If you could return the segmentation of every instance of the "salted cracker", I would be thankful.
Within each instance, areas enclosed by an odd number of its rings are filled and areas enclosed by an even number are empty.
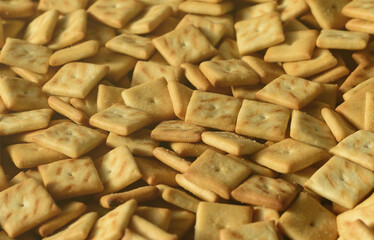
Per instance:
[[[151,134],[151,138],[157,141],[183,142],[199,142],[201,139],[201,133],[205,131],[205,128],[179,120],[170,120],[168,121],[164,121],[159,124],[152,130]]]
[[[263,87],[262,85],[258,84],[257,85],[241,86],[235,86],[231,87],[232,94],[235,98],[253,100],[258,100],[256,96],[255,97],[256,92],[262,89]]]
[[[241,157],[236,156],[231,154],[229,154],[225,156],[227,156],[245,165],[249,168],[251,169],[251,174],[254,175],[259,175],[274,178],[278,175],[278,173],[268,168],[255,163],[252,161],[248,159]]]
[[[175,29],[179,22],[179,19],[178,19],[174,17],[170,16],[163,20],[161,24],[157,26],[157,28],[150,33],[146,35],[151,38],[155,38],[163,35]]]
[[[116,30],[100,22],[94,20],[89,17],[87,23],[87,28],[86,33],[85,40],[94,40],[99,41],[100,45],[104,46],[107,41],[116,36]]]
[[[296,31],[303,30],[308,30],[309,28],[307,27],[302,23],[298,20],[296,19],[290,19],[283,24],[284,32]]]
[[[168,166],[178,171],[183,173],[184,172],[188,169],[191,163],[183,158],[178,156],[176,153],[171,150],[162,147],[158,147],[153,150],[153,156]]]
[[[225,228],[220,230],[220,239],[225,240],[239,240],[247,238],[251,239],[262,238],[270,240],[277,240],[278,238],[278,234],[276,228],[275,222],[273,221],[259,221],[261,222],[257,222],[245,224],[239,226],[235,226],[230,228]]]
[[[193,90],[186,86],[180,83],[176,82],[168,82],[167,88],[168,88],[174,111],[176,116],[181,119],[184,119],[191,96],[192,96]]]
[[[163,190],[161,195],[162,199],[166,201],[167,202],[186,210],[196,213],[197,209],[198,206],[201,201],[199,200],[187,193],[182,190],[170,187],[168,187],[164,190]]]
[[[198,157],[204,152],[208,149],[211,149],[215,151],[219,152],[223,154],[225,152],[201,142],[197,143],[190,143],[172,142],[174,143],[170,143],[170,148],[177,153],[178,156],[183,157]]]
[[[344,93],[364,82],[369,79],[374,77],[374,66],[371,64],[359,64],[350,74],[341,85],[339,88],[340,91]]]
[[[295,19],[303,14],[308,11],[308,7],[305,1],[301,0],[281,0],[278,5],[277,9],[280,13],[281,20],[284,22],[287,21],[291,19]]]
[[[200,14],[214,16],[220,16],[225,14],[231,11],[234,7],[234,3],[229,1],[227,1],[216,3],[207,2],[195,1],[183,1],[185,2],[181,2],[178,6],[178,9],[183,12],[196,14]]]
[[[344,228],[341,228],[341,230],[339,233],[340,238],[345,239],[369,239],[374,239],[374,233],[372,229],[361,220],[360,219],[356,219],[356,220],[349,224]]]
[[[38,10],[43,11],[47,11],[52,9],[56,9],[58,11],[63,14],[67,14],[71,12],[75,11],[79,9],[85,9],[88,3],[88,0],[78,0],[73,2],[69,2],[58,0],[57,1],[53,0],[41,0],[38,5]]]
[[[348,18],[342,14],[343,7],[351,1],[347,0],[334,0],[327,2],[320,0],[307,0],[306,2],[309,7],[311,12],[322,29],[343,29],[345,24],[348,20]]]
[[[372,92],[366,92],[365,102],[365,106],[364,125],[364,129],[367,130],[372,131],[374,130],[373,107],[374,93]]]
[[[0,3],[0,17],[5,18],[22,18],[31,17],[36,11],[37,4],[31,1],[23,1],[20,5],[19,2],[9,1],[3,1],[1,2]]]
[[[8,179],[7,181],[7,176],[6,176],[3,168],[0,164],[0,191],[2,191],[8,188],[9,186]]]
[[[171,234],[162,229],[156,225],[145,219],[141,217],[136,214],[134,214],[131,219],[130,223],[129,224],[129,228],[143,236],[144,236],[149,239],[155,240],[155,239],[176,240],[179,238],[174,234]]]
[[[374,34],[374,22],[362,19],[351,19],[346,23],[345,28],[348,30],[358,32],[362,32],[370,34]]]
[[[353,50],[361,50],[365,48],[368,42],[369,38],[369,34],[361,32],[345,31],[341,30],[327,29],[323,29],[319,35],[316,42],[317,47],[322,48],[336,49]]]
[[[191,229],[192,229],[195,222],[195,214],[185,210],[172,210],[171,213],[171,218],[169,226],[167,230],[170,233],[175,234],[180,238],[181,238],[186,235],[187,232]]]
[[[350,2],[342,8],[342,14],[348,17],[353,18],[357,18],[372,21],[374,21],[374,13],[372,7],[373,9],[374,4],[372,1],[368,0],[358,0],[360,1]]]
[[[350,71],[347,67],[344,61],[344,60],[339,52],[333,52],[333,56],[337,59],[337,64],[333,67],[329,69],[308,78],[309,80],[322,83],[330,83],[335,82],[350,73]]]
[[[203,91],[210,91],[214,88],[207,78],[206,78],[200,70],[198,66],[199,65],[196,65],[188,63],[184,63],[180,65],[182,66],[181,67],[184,71],[185,76],[190,83],[198,90]]]
[[[256,56],[254,56],[248,55],[250,56],[246,56],[242,57],[242,60],[248,64],[260,77],[260,82],[264,84],[268,84],[269,83],[273,80],[277,78],[285,73],[282,67],[275,63],[270,63],[265,61],[261,58]]]
[[[110,107],[115,104],[123,104],[124,102],[122,98],[122,93],[126,88],[111,86],[103,84],[99,84],[98,88],[97,97],[97,110],[100,111],[104,110]]]
[[[2,22],[4,36],[13,38],[18,36],[18,35],[26,24],[26,21],[19,19],[3,19]]]
[[[332,133],[337,141],[338,142],[342,141],[343,139],[352,134],[357,130],[350,124],[338,113],[328,108],[323,108],[321,111],[322,116],[327,125],[330,129]]]
[[[85,113],[75,108],[68,103],[65,102],[59,98],[55,96],[50,96],[48,99],[48,103],[50,107],[51,108],[62,115],[65,116],[70,119],[74,122],[78,124],[85,125],[87,125],[88,121],[88,118]]]
[[[23,68],[11,66],[9,68],[15,73],[19,76],[24,79],[35,83],[41,86],[51,79],[58,69],[54,67],[49,67],[47,72],[48,73],[44,74],[37,73]]]
[[[167,208],[159,207],[158,207],[139,206],[136,210],[135,214],[151,222],[161,228],[165,230],[167,230],[170,224],[171,218],[171,210]]]
[[[183,174],[177,174],[176,176],[176,180],[180,187],[181,187],[190,192],[201,199],[208,202],[214,202],[218,201],[219,198],[217,194],[211,191],[201,187],[198,185],[193,183],[185,178]]]
[[[218,53],[214,58],[213,56],[212,60],[220,60],[235,59],[239,59],[240,57],[239,51],[238,48],[237,43],[236,41],[229,38],[224,38],[218,48]]]
[[[126,228],[124,234],[123,238],[120,240],[146,240],[148,239],[139,234],[133,231],[128,228]]]
[[[260,16],[268,13],[275,12],[277,6],[276,2],[272,1],[268,1],[268,2],[261,3],[246,7],[245,8],[237,9],[235,13],[235,21],[237,22]]]

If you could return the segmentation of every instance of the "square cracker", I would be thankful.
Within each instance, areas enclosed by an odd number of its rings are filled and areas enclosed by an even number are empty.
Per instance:
[[[189,103],[187,109],[185,120],[186,122],[206,127],[216,128],[217,129],[227,131],[232,131],[235,129],[236,119],[240,108],[242,103],[241,100],[228,96],[221,94],[207,92],[203,92],[195,90],[192,95]]]
[[[197,142],[201,141],[201,135],[205,130],[205,128],[188,123],[181,120],[171,120],[169,121],[164,121],[160,123],[152,130],[151,134],[151,138],[157,141],[182,142]]]
[[[59,19],[57,23],[51,40],[48,45],[49,48],[55,50],[63,48],[73,44],[85,38],[87,27],[87,12],[83,9],[81,9],[68,14]]]
[[[232,132],[219,132],[207,131],[202,134],[202,141],[207,144],[214,147],[222,150],[228,153],[238,156],[245,155],[249,155],[254,153],[264,148],[264,145],[246,137],[237,134]]]
[[[174,30],[166,34],[152,40],[153,43],[156,48],[167,61],[170,65],[174,66],[178,66],[183,63],[197,63],[214,56],[218,51],[211,45],[209,41],[200,30],[192,25],[188,25]]]
[[[321,83],[313,82],[300,78],[284,74],[271,82],[264,87],[260,91],[256,92],[256,97],[261,100],[287,107],[293,109],[301,109],[309,103],[315,98],[324,90],[324,86]]]
[[[76,0],[72,2],[67,2],[63,0],[41,0],[38,5],[38,10],[43,11],[47,11],[53,9],[55,9],[64,15],[75,11],[81,9],[85,9],[87,5],[88,1],[86,0]]]
[[[0,197],[2,203],[0,207],[0,221],[2,228],[6,231],[9,236],[14,238],[36,226],[42,222],[60,213],[61,211],[55,203],[53,199],[40,182],[32,178],[30,178],[1,192]]]
[[[274,178],[278,175],[278,173],[270,169],[257,164],[253,162],[242,157],[235,156],[231,154],[228,154],[227,156],[236,160],[245,165],[249,168],[251,169],[251,174],[254,175],[259,175]]]
[[[285,32],[285,41],[278,45],[269,48],[265,53],[264,60],[268,62],[290,62],[311,59],[315,46],[316,40],[318,35],[318,31],[314,30],[303,30],[299,31]]]
[[[260,76],[260,82],[264,84],[268,84],[269,83],[273,80],[282,75],[285,73],[282,67],[277,64],[278,63],[273,63],[265,62],[262,58],[255,56],[245,56],[241,59],[245,62]]]
[[[268,147],[256,153],[255,155],[251,156],[251,160],[261,165],[269,168],[281,173],[289,173],[296,172],[305,168],[317,162],[328,159],[330,156],[327,152],[322,149],[297,141],[290,138],[287,138]]]
[[[325,71],[310,77],[309,80],[322,83],[331,83],[336,81],[349,74],[351,72],[350,71],[347,67],[343,58],[340,53],[334,51],[333,56],[337,59],[337,63],[334,67],[329,69]]]
[[[344,93],[354,88],[369,79],[374,77],[374,65],[370,64],[359,64],[349,75],[339,88],[340,91]],[[342,98],[346,99],[345,97]]]
[[[230,199],[230,192],[240,184],[243,180],[247,178],[251,171],[248,167],[237,161],[212,150],[208,149],[195,160],[187,170],[184,174],[185,178],[193,183],[197,184],[197,185],[214,192],[220,196],[225,199]]]
[[[185,178],[183,174],[177,174],[176,176],[176,180],[179,186],[192,193],[199,198],[205,201],[210,202],[217,202],[218,198],[219,199],[218,195],[213,192],[199,186],[189,181]]]
[[[278,5],[277,8],[278,12],[280,12],[280,16],[283,23],[284,22],[293,19],[295,19],[301,15],[308,11],[308,7],[305,1],[306,0],[281,0]]]
[[[99,195],[103,195],[116,192],[122,189],[141,178],[141,174],[139,169],[129,149],[125,146],[119,146],[98,159],[95,160],[94,163],[97,170],[100,178],[104,186],[104,190]]]
[[[12,67],[8,67],[19,76],[24,79],[35,83],[41,86],[51,79],[57,71],[58,69],[54,67],[49,67],[47,73],[45,74],[43,74],[37,73],[23,68],[15,67],[10,66]]]
[[[369,38],[369,34],[361,32],[356,32],[339,30],[329,29],[325,29],[320,32],[316,42],[316,46],[320,48],[338,49],[351,50],[360,50],[364,49],[367,45]]]
[[[285,210],[301,190],[301,187],[295,184],[289,182],[282,179],[276,179],[257,175],[253,175],[240,185],[231,192],[231,196],[236,200],[243,203],[255,205],[263,206],[277,210],[281,211]]]
[[[256,73],[246,62],[242,60],[231,59],[229,60],[206,61],[199,64],[199,69],[211,83],[215,87],[228,87],[233,86],[254,85],[260,82]]]
[[[326,123],[300,111],[293,110],[290,128],[290,134],[291,138],[326,150],[329,150],[336,145],[336,141],[329,128]]]
[[[259,221],[261,222],[257,222],[245,224],[228,228],[221,229],[220,232],[220,240],[232,240],[255,239],[259,239],[276,240],[278,239],[278,235],[274,221]]]
[[[277,225],[281,232],[285,234],[288,238],[294,239],[313,240],[317,238],[323,240],[332,240],[337,238],[336,216],[329,211],[325,208],[316,200],[305,193],[300,193],[299,196],[293,204],[284,212],[279,220]]]
[[[136,211],[136,215],[137,215],[156,225],[162,229],[167,231],[171,220],[171,215],[172,211],[169,209],[161,207],[157,207],[139,206]]]
[[[189,230],[193,228],[195,221],[195,214],[192,213],[188,211],[182,210],[172,210],[170,216],[171,214],[171,218],[170,223],[168,229],[167,229],[169,233],[175,234],[181,239],[186,235]]]
[[[126,106],[122,104],[115,104],[110,107],[97,113],[90,117],[89,122],[90,125],[111,132],[121,135],[128,135],[146,126],[152,122],[152,119],[150,115],[143,111]]]
[[[342,10],[342,14],[348,17],[353,18],[363,19],[365,20],[374,21],[374,11],[373,9],[374,5],[373,1],[369,0],[359,0],[357,1],[353,1],[344,6]]]
[[[352,161],[374,172],[374,163],[373,159],[374,151],[374,133],[366,130],[359,130],[352,134],[347,137],[340,142],[334,148],[330,149],[331,153],[341,157],[343,157]]]
[[[38,169],[41,175],[43,182],[47,189],[55,199],[64,199],[69,198],[101,192],[104,188],[93,162],[90,157],[81,157],[83,158],[61,160],[56,162],[38,166]]]
[[[328,108],[323,108],[321,111],[322,116],[327,125],[330,129],[332,133],[337,141],[338,142],[342,141],[343,139],[352,134],[357,130],[351,125],[338,113]]]
[[[134,87],[127,89],[122,92],[122,96],[126,106],[141,110],[151,115],[154,121],[159,121],[173,119],[175,116],[173,107],[167,86],[167,81],[163,78],[143,83]]]
[[[123,27],[143,9],[144,5],[140,1],[130,0],[99,0],[101,1],[96,1],[88,8],[87,12],[96,19],[101,22],[107,25],[117,29]]]
[[[51,117],[54,111],[48,108],[49,109],[42,109],[11,113],[7,114],[0,114],[0,136],[9,135],[24,132],[40,129],[47,127]]]
[[[221,153],[224,154],[224,151],[218,149],[201,142],[197,143],[190,143],[172,142],[174,143],[170,143],[170,148],[177,153],[178,156],[183,157],[198,157],[208,149],[212,149],[213,150]]]
[[[342,10],[345,5],[351,1],[347,0],[332,0],[328,1],[318,0],[306,0],[306,4],[307,3],[313,15],[318,23],[322,29],[340,29],[344,28],[346,22],[347,22],[348,18],[342,14]]]
[[[153,154],[155,158],[156,158],[168,166],[178,171],[183,173],[184,172],[188,169],[191,163],[183,158],[177,155],[174,151],[161,147],[158,147],[153,150]],[[177,178],[176,181],[178,181]]]
[[[374,93],[372,92],[366,92],[365,101],[365,106],[364,125],[364,129],[367,130],[374,132]]]
[[[52,54],[52,50],[46,47],[34,44],[29,43],[23,40],[12,38],[7,38],[5,44],[2,49],[0,56],[0,61],[5,64],[12,66],[23,68],[37,73],[43,74],[47,73],[49,65],[49,59]]]
[[[350,31],[362,32],[370,34],[374,34],[374,22],[362,19],[351,19],[346,23],[345,28]]]
[[[104,46],[107,41],[116,36],[116,30],[100,22],[95,21],[89,18],[87,23],[87,27],[85,40],[95,40],[100,42],[101,46]]]
[[[273,104],[249,100],[245,99],[239,112],[235,131],[236,133],[251,137],[266,139],[267,140],[278,141],[282,140],[286,138],[286,132],[290,116],[290,111],[285,107]]]
[[[212,16],[220,16],[225,14],[231,11],[234,7],[234,3],[230,1],[227,1],[216,3],[197,1],[182,1],[178,6],[179,10],[183,12],[196,14],[200,14]]]
[[[253,208],[249,206],[244,206],[229,204],[217,203],[201,202],[198,207],[196,215],[195,231],[194,238],[196,240],[219,239],[219,230],[225,228],[229,228],[249,223],[252,221]]]
[[[43,91],[52,95],[64,96],[71,97],[81,98],[85,98],[89,93],[96,85],[105,75],[108,71],[109,67],[101,65],[89,63],[77,62],[73,62],[64,65],[43,87]]]
[[[175,114],[177,117],[181,119],[185,119],[185,116],[189,102],[193,92],[193,90],[186,86],[180,83],[176,82],[168,82],[168,85],[167,85]]]
[[[97,97],[97,110],[100,111],[104,110],[110,107],[115,104],[123,104],[124,102],[121,94],[126,88],[117,87],[105,85],[103,84],[99,84],[98,88]]]
[[[2,76],[0,79],[0,94],[3,101],[5,105],[8,110],[17,111],[22,111],[31,110],[35,109],[48,108],[47,95],[43,93],[41,87],[35,83],[16,77]]]
[[[90,151],[104,141],[106,137],[106,135],[95,130],[87,127],[68,122],[64,123],[61,123],[50,128],[33,137],[33,140],[38,144],[45,147],[62,153],[70,157],[76,158]]]
[[[313,174],[309,180],[305,183],[305,187],[320,195],[325,198],[346,208],[352,208],[358,204],[374,187],[374,173],[367,169],[346,159],[336,156],[334,156],[325,164]]]
[[[229,38],[224,38],[218,48],[218,54],[210,60],[215,60],[239,59],[240,57],[239,51],[238,48],[237,43],[236,41]]]
[[[275,12],[272,12],[258,17],[243,21],[237,22],[234,26],[236,31],[236,35],[239,52],[241,55],[245,55],[279,44],[285,40],[285,36],[283,32],[283,29],[279,14]]]
[[[197,213],[196,212],[198,205],[201,201],[182,190],[176,189],[177,188],[165,187],[167,188],[163,190],[161,195],[163,200],[174,205],[186,210]]]
[[[1,1],[0,4],[0,17],[5,18],[23,18],[30,17],[35,14],[36,10],[36,6],[38,4],[31,1],[23,1],[22,4],[18,4],[21,2],[13,1]]]
[[[236,10],[235,15],[235,21],[237,22],[260,16],[269,13],[274,12],[276,11],[277,3],[273,1],[268,1],[270,2],[266,2],[257,4]]]
[[[132,34],[124,33],[117,36],[108,41],[105,45],[105,47],[113,51],[131,56],[136,58],[145,60],[151,57],[155,51],[155,47],[152,43],[152,39]]]

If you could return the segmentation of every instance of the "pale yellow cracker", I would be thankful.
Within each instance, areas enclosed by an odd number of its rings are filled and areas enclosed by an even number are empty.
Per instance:
[[[356,32],[339,30],[334,30],[330,29],[330,30],[323,29],[319,35],[316,42],[317,47],[322,48],[336,49],[353,50],[361,50],[365,48],[368,42],[369,38],[369,34],[360,32]]]
[[[201,202],[198,207],[196,217],[194,239],[197,240],[215,239],[219,239],[219,230],[226,228],[230,228],[235,226],[239,226],[245,224],[250,223],[252,219],[253,208],[249,206],[245,206],[229,204],[215,203]]]
[[[354,226],[356,221],[358,220],[362,221],[362,223],[371,229],[373,225],[373,221],[371,217],[373,213],[374,207],[373,203],[365,206],[356,207],[353,209],[346,211],[343,213],[337,216],[337,223],[338,231],[341,236],[345,236],[345,234],[349,233],[350,227]],[[357,237],[359,233],[358,231],[354,231],[354,232]],[[350,239],[354,239],[352,238],[347,238]]]
[[[258,100],[255,94],[256,94],[257,91],[261,90],[263,86],[258,84],[259,85],[241,86],[236,86],[231,87],[232,94],[235,98],[253,100]]]
[[[171,120],[169,121],[163,121],[152,130],[151,134],[151,138],[157,141],[183,142],[199,142],[201,139],[201,133],[205,131],[205,128],[191,124],[185,122],[180,120]]]
[[[273,12],[258,17],[252,18],[248,20],[237,22],[234,26],[236,31],[236,35],[239,52],[241,55],[245,55],[282,43],[285,39],[279,13]]]
[[[197,90],[204,91],[208,91],[213,89],[214,88],[209,81],[202,73],[197,65],[195,65],[188,63],[182,63],[181,66],[187,79]]]
[[[314,99],[317,101],[328,104],[330,108],[335,108],[337,103],[338,90],[338,86],[335,84],[323,84],[324,86],[324,91],[318,96]]]
[[[184,174],[187,180],[209,190],[214,192],[220,196],[225,199],[230,199],[230,192],[235,188],[249,175],[251,171],[248,167],[237,161],[212,150],[207,150],[194,161],[189,168]]]
[[[37,110],[32,110],[28,111],[11,113],[7,114],[0,114],[0,135],[4,136],[5,135],[9,135],[29,131],[40,129],[47,127],[50,119],[54,111],[50,109],[39,109]]]
[[[185,115],[187,110],[188,104],[193,92],[193,90],[182,84],[177,82],[168,82],[168,85],[167,85],[175,114],[178,118],[183,119],[185,118]]]
[[[41,0],[38,5],[38,10],[45,11],[52,10],[50,9],[55,9],[61,13],[63,14],[67,14],[80,9],[85,9],[88,3],[88,0],[78,0],[70,2],[69,0],[69,2],[62,0]]]
[[[188,211],[182,210],[172,210],[171,213],[171,219],[170,224],[168,230],[169,233],[176,234],[180,239],[187,234],[188,231],[193,228],[193,226],[195,222],[195,214],[192,213]]]
[[[324,121],[323,117],[321,113],[322,109],[325,108],[331,108],[328,104],[318,101],[315,100],[313,101],[303,108],[302,107],[301,111],[306,113],[311,116],[322,121]]]
[[[229,38],[225,38],[221,43],[218,48],[218,53],[214,58],[213,56],[212,60],[222,60],[235,59],[239,59],[240,57],[239,51],[238,48],[237,43],[236,41]]]
[[[150,115],[140,110],[129,107],[122,104],[115,104],[110,107],[97,113],[90,117],[89,121],[90,125],[107,131],[126,136],[146,126],[152,122],[152,119]]]
[[[246,136],[251,137],[260,138],[268,140],[279,141],[286,138],[286,132],[288,124],[290,117],[290,113],[289,109],[278,105],[249,100],[245,99],[239,112],[236,125],[235,132]]]
[[[126,228],[124,232],[125,233],[122,239],[120,240],[148,240],[148,239],[137,233],[133,231],[128,228]]]
[[[184,172],[188,169],[191,163],[188,161],[180,157],[174,152],[171,150],[162,147],[158,147],[153,150],[153,156],[168,166],[178,171],[183,173]]]
[[[318,0],[306,0],[311,12],[322,29],[340,29],[344,28],[345,23],[347,22],[348,18],[342,14],[342,10],[345,5],[351,1],[347,0],[332,0],[328,1]]]
[[[33,82],[41,86],[51,79],[58,69],[54,67],[49,67],[47,73],[45,74],[40,74],[29,70],[23,69],[25,68],[13,67],[11,65],[10,69],[22,78],[29,81]]]
[[[260,16],[268,13],[275,12],[277,7],[277,3],[274,1],[270,1],[262,3],[261,3],[246,7],[245,8],[237,9],[235,13],[235,21],[237,22]]]
[[[374,10],[373,12],[374,3],[370,0],[357,0],[359,1],[354,1],[350,2],[345,6],[344,6],[342,10],[342,14],[348,17],[353,18],[366,19],[364,20],[374,21]]]
[[[0,191],[2,191],[8,188],[9,186],[8,179],[7,181],[7,176],[6,176],[3,168],[0,164]]]
[[[106,135],[95,130],[87,127],[78,125],[73,123],[61,123],[49,128],[41,133],[33,137],[35,143],[62,153],[70,157],[78,157],[88,152],[97,146],[105,140]]]
[[[245,62],[260,76],[260,82],[264,84],[267,84],[271,82],[271,81],[284,74],[284,71],[282,67],[275,63],[273,63],[265,62],[262,58],[254,56],[245,56],[241,59]]]
[[[198,157],[204,152],[208,149],[211,149],[218,152],[223,153],[225,152],[220,150],[203,143],[186,143],[174,142],[169,144],[172,150],[176,152],[178,156],[183,157]]]
[[[310,77],[309,80],[322,83],[329,83],[334,82],[350,73],[350,71],[347,67],[342,56],[338,52],[334,52],[333,55],[336,59],[338,64],[334,65],[336,66],[325,71]]]
[[[374,130],[373,113],[373,103],[374,97],[373,92],[366,92],[365,108],[364,125],[364,129],[367,130],[372,131]]]
[[[281,20],[284,22],[285,21],[296,18],[308,11],[308,6],[305,1],[306,0],[281,0],[278,4],[277,9],[280,13]]]
[[[173,107],[167,87],[167,81],[163,78],[147,82],[123,91],[122,94],[124,101],[127,106],[141,110],[151,115],[155,122],[157,121],[173,119],[175,116]]]
[[[178,66],[183,63],[197,63],[201,61],[214,56],[218,51],[212,46],[208,40],[200,30],[192,25],[188,25],[174,30],[164,35],[159,37],[152,40],[153,43],[156,48],[167,61],[170,65],[174,66]]]
[[[146,35],[148,36],[146,37],[155,38],[161,36],[175,29],[179,22],[179,19],[169,16],[155,29],[150,33]]]
[[[70,119],[74,122],[78,124],[85,125],[88,123],[88,118],[85,113],[75,108],[68,103],[65,102],[59,98],[55,96],[50,96],[48,99],[48,103],[50,107],[51,108],[62,115],[65,116]]]
[[[323,91],[324,87],[323,85],[319,83],[313,82],[300,78],[284,74],[268,84],[262,89],[256,93],[256,97],[261,100],[277,104],[293,109],[301,109],[309,103],[315,98]]]
[[[17,19],[8,19],[6,20],[2,20],[2,21],[4,36],[13,38],[18,36],[18,35],[25,25],[26,23],[26,21]]]
[[[356,219],[356,220],[346,226],[345,228],[341,228],[342,232],[341,230],[339,233],[340,238],[345,239],[350,239],[355,240],[364,239],[373,240],[374,238],[374,231],[360,219]]]
[[[95,88],[91,90],[89,94],[83,99],[79,98],[70,98],[69,102],[75,108],[79,110],[84,113],[88,117],[93,115],[94,114],[98,111],[97,102],[98,89],[96,86]]]
[[[34,83],[17,77],[2,76],[0,79],[0,94],[3,101],[5,105],[8,110],[17,111],[21,111],[37,109],[48,108],[47,95],[43,93],[41,87]]]
[[[135,214],[134,214],[131,219],[130,223],[129,224],[129,228],[147,238],[148,239],[154,240],[158,239],[171,240],[176,240],[178,239],[176,235],[172,234],[169,233],[147,220]]]
[[[345,26],[347,30],[359,32],[362,32],[370,34],[374,34],[374,21],[370,21],[362,19],[350,19],[346,24]]]
[[[0,56],[0,61],[5,64],[11,66],[23,68],[28,70],[42,74],[47,73],[49,65],[48,62],[50,57],[52,53],[52,50],[46,47],[34,44],[29,43],[23,40],[12,38],[7,38],[4,46],[2,49]]]
[[[48,45],[48,47],[54,50],[60,49],[66,47],[75,43],[85,38],[87,26],[87,14],[84,9],[80,9],[70,13],[67,15],[59,19],[57,23],[51,40]]]
[[[217,16],[223,15],[231,11],[234,7],[234,3],[230,1],[226,1],[218,3],[212,3],[197,1],[184,1],[178,5],[179,10],[187,13],[200,14],[206,15]]]
[[[17,1],[1,1],[0,4],[0,17],[5,18],[22,18],[31,17],[36,11],[37,3],[35,3],[31,1],[22,1],[21,4]]]
[[[183,1],[181,0],[140,0],[140,2],[142,2],[148,5],[158,5],[162,4],[167,5],[171,7],[173,12],[172,13],[173,16],[176,16],[178,13],[178,5]]]
[[[293,239],[314,240],[318,235],[318,239],[325,240],[329,240],[336,239],[338,234],[336,224],[336,216],[329,211],[313,198],[305,193],[300,193],[299,197],[295,201],[282,215],[277,224],[278,228],[289,238]]]
[[[139,206],[136,211],[135,214],[153,223],[159,227],[165,230],[167,230],[170,224],[171,220],[171,210],[167,208],[159,207],[158,207]]]
[[[108,71],[109,67],[101,65],[88,63],[78,62],[73,62],[64,65],[42,88],[44,92],[54,95],[65,96],[70,97],[85,98],[89,93],[95,86],[105,75]]]
[[[189,105],[188,104],[185,120],[188,123],[214,128],[226,131],[233,131],[235,127],[236,119],[238,113],[241,105],[241,100],[235,98],[220,94],[205,92],[198,91],[194,91],[191,97]]]
[[[274,221],[262,221],[260,222],[256,222],[233,227],[229,228],[225,228],[220,230],[220,240],[231,240],[254,239],[259,239],[276,240],[278,239],[278,235]]]
[[[307,27],[302,23],[298,20],[296,19],[291,19],[287,21],[283,24],[284,31],[287,32],[293,31],[308,30],[309,28]]]
[[[218,16],[207,16],[207,15],[204,17],[213,22],[218,23],[225,25],[226,29],[224,36],[225,37],[233,39],[235,39],[234,20],[234,19],[232,14],[224,14],[226,15]]]
[[[107,139],[106,144],[109,146],[114,148],[123,145],[127,146],[134,155],[141,156],[151,157],[153,149],[159,146],[159,142],[151,139],[150,135],[151,131],[152,130],[146,129],[142,129],[138,131],[133,133],[128,136],[121,136],[114,133],[110,133]]]
[[[329,150],[336,145],[336,141],[329,128],[324,121],[319,120],[307,114],[297,110],[293,110],[290,128],[290,134],[291,138],[326,150]]]
[[[161,198],[167,202],[186,210],[196,213],[197,209],[198,206],[201,201],[181,190],[175,188],[167,187],[162,193]]]
[[[230,154],[229,154],[225,156],[227,156],[245,165],[249,168],[251,169],[251,174],[254,175],[259,175],[274,178],[278,175],[277,172],[274,171],[270,169],[257,164],[250,160]]]
[[[5,190],[0,193],[0,198],[2,203],[0,209],[0,222],[3,228],[10,237],[16,237],[21,234],[38,225],[39,223],[44,221],[59,214],[61,211],[52,198],[40,182],[32,178],[30,178]]]
[[[315,44],[318,36],[318,31],[314,30],[303,30],[299,31],[285,32],[285,41],[278,45],[271,47],[267,50],[265,55],[264,60],[268,62],[290,62],[306,60],[311,59],[315,48]]]
[[[104,110],[110,107],[115,104],[124,104],[121,94],[124,89],[125,91],[125,88],[115,87],[102,84],[99,84],[98,88],[97,97],[97,110],[100,111]]]
[[[179,185],[180,186],[186,190],[190,192],[201,199],[205,201],[212,202],[216,202],[219,198],[217,194],[211,191],[201,187],[198,185],[189,181],[185,178],[183,174],[177,174],[176,176],[176,180]]]
[[[115,28],[120,28],[124,27],[126,23],[136,16],[143,8],[145,6],[141,2],[133,0],[127,1],[129,0],[100,0],[95,2],[88,8],[87,12],[96,19],[101,22]]]
[[[359,165],[341,157],[335,156],[314,173],[310,179],[305,184],[305,186],[314,192],[346,208],[352,208],[358,204],[372,189],[374,181],[374,174],[369,170]]]
[[[87,23],[87,27],[85,40],[94,40],[99,41],[101,46],[104,46],[106,42],[116,36],[116,30],[106,25],[94,20],[89,17]]]
[[[278,211],[274,210],[275,209],[268,208],[261,206],[253,206],[254,209],[252,222],[269,221],[273,221],[277,222],[278,221],[280,216]]]
[[[342,141],[343,139],[352,134],[357,130],[352,126],[338,113],[328,108],[324,108],[321,112],[322,115],[324,120],[329,128],[337,141],[338,142]]]
[[[351,73],[341,85],[339,88],[340,91],[344,93],[355,87],[361,83],[362,83],[369,79],[374,77],[374,66],[371,64],[359,64]]]
[[[152,40],[151,39],[132,34],[124,33],[122,34],[117,36],[108,41],[105,45],[105,47],[115,52],[116,52],[132,56],[136,58],[145,60],[151,57],[155,50],[155,46],[152,44]]]

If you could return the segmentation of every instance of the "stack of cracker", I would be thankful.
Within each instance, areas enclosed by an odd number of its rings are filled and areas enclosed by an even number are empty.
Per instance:
[[[0,0],[0,132],[1,140],[0,183],[0,239],[91,240],[227,240],[260,239],[329,240],[374,239],[374,45],[369,34],[374,34],[374,0],[235,0],[38,0]]]

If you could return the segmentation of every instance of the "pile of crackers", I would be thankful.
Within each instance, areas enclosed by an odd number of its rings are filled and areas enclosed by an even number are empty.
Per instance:
[[[374,28],[374,0],[133,0],[0,0],[0,126],[1,146],[0,179],[0,239],[91,240],[174,240],[178,239],[215,240],[257,239],[332,240],[374,239],[374,41],[370,41]]]

